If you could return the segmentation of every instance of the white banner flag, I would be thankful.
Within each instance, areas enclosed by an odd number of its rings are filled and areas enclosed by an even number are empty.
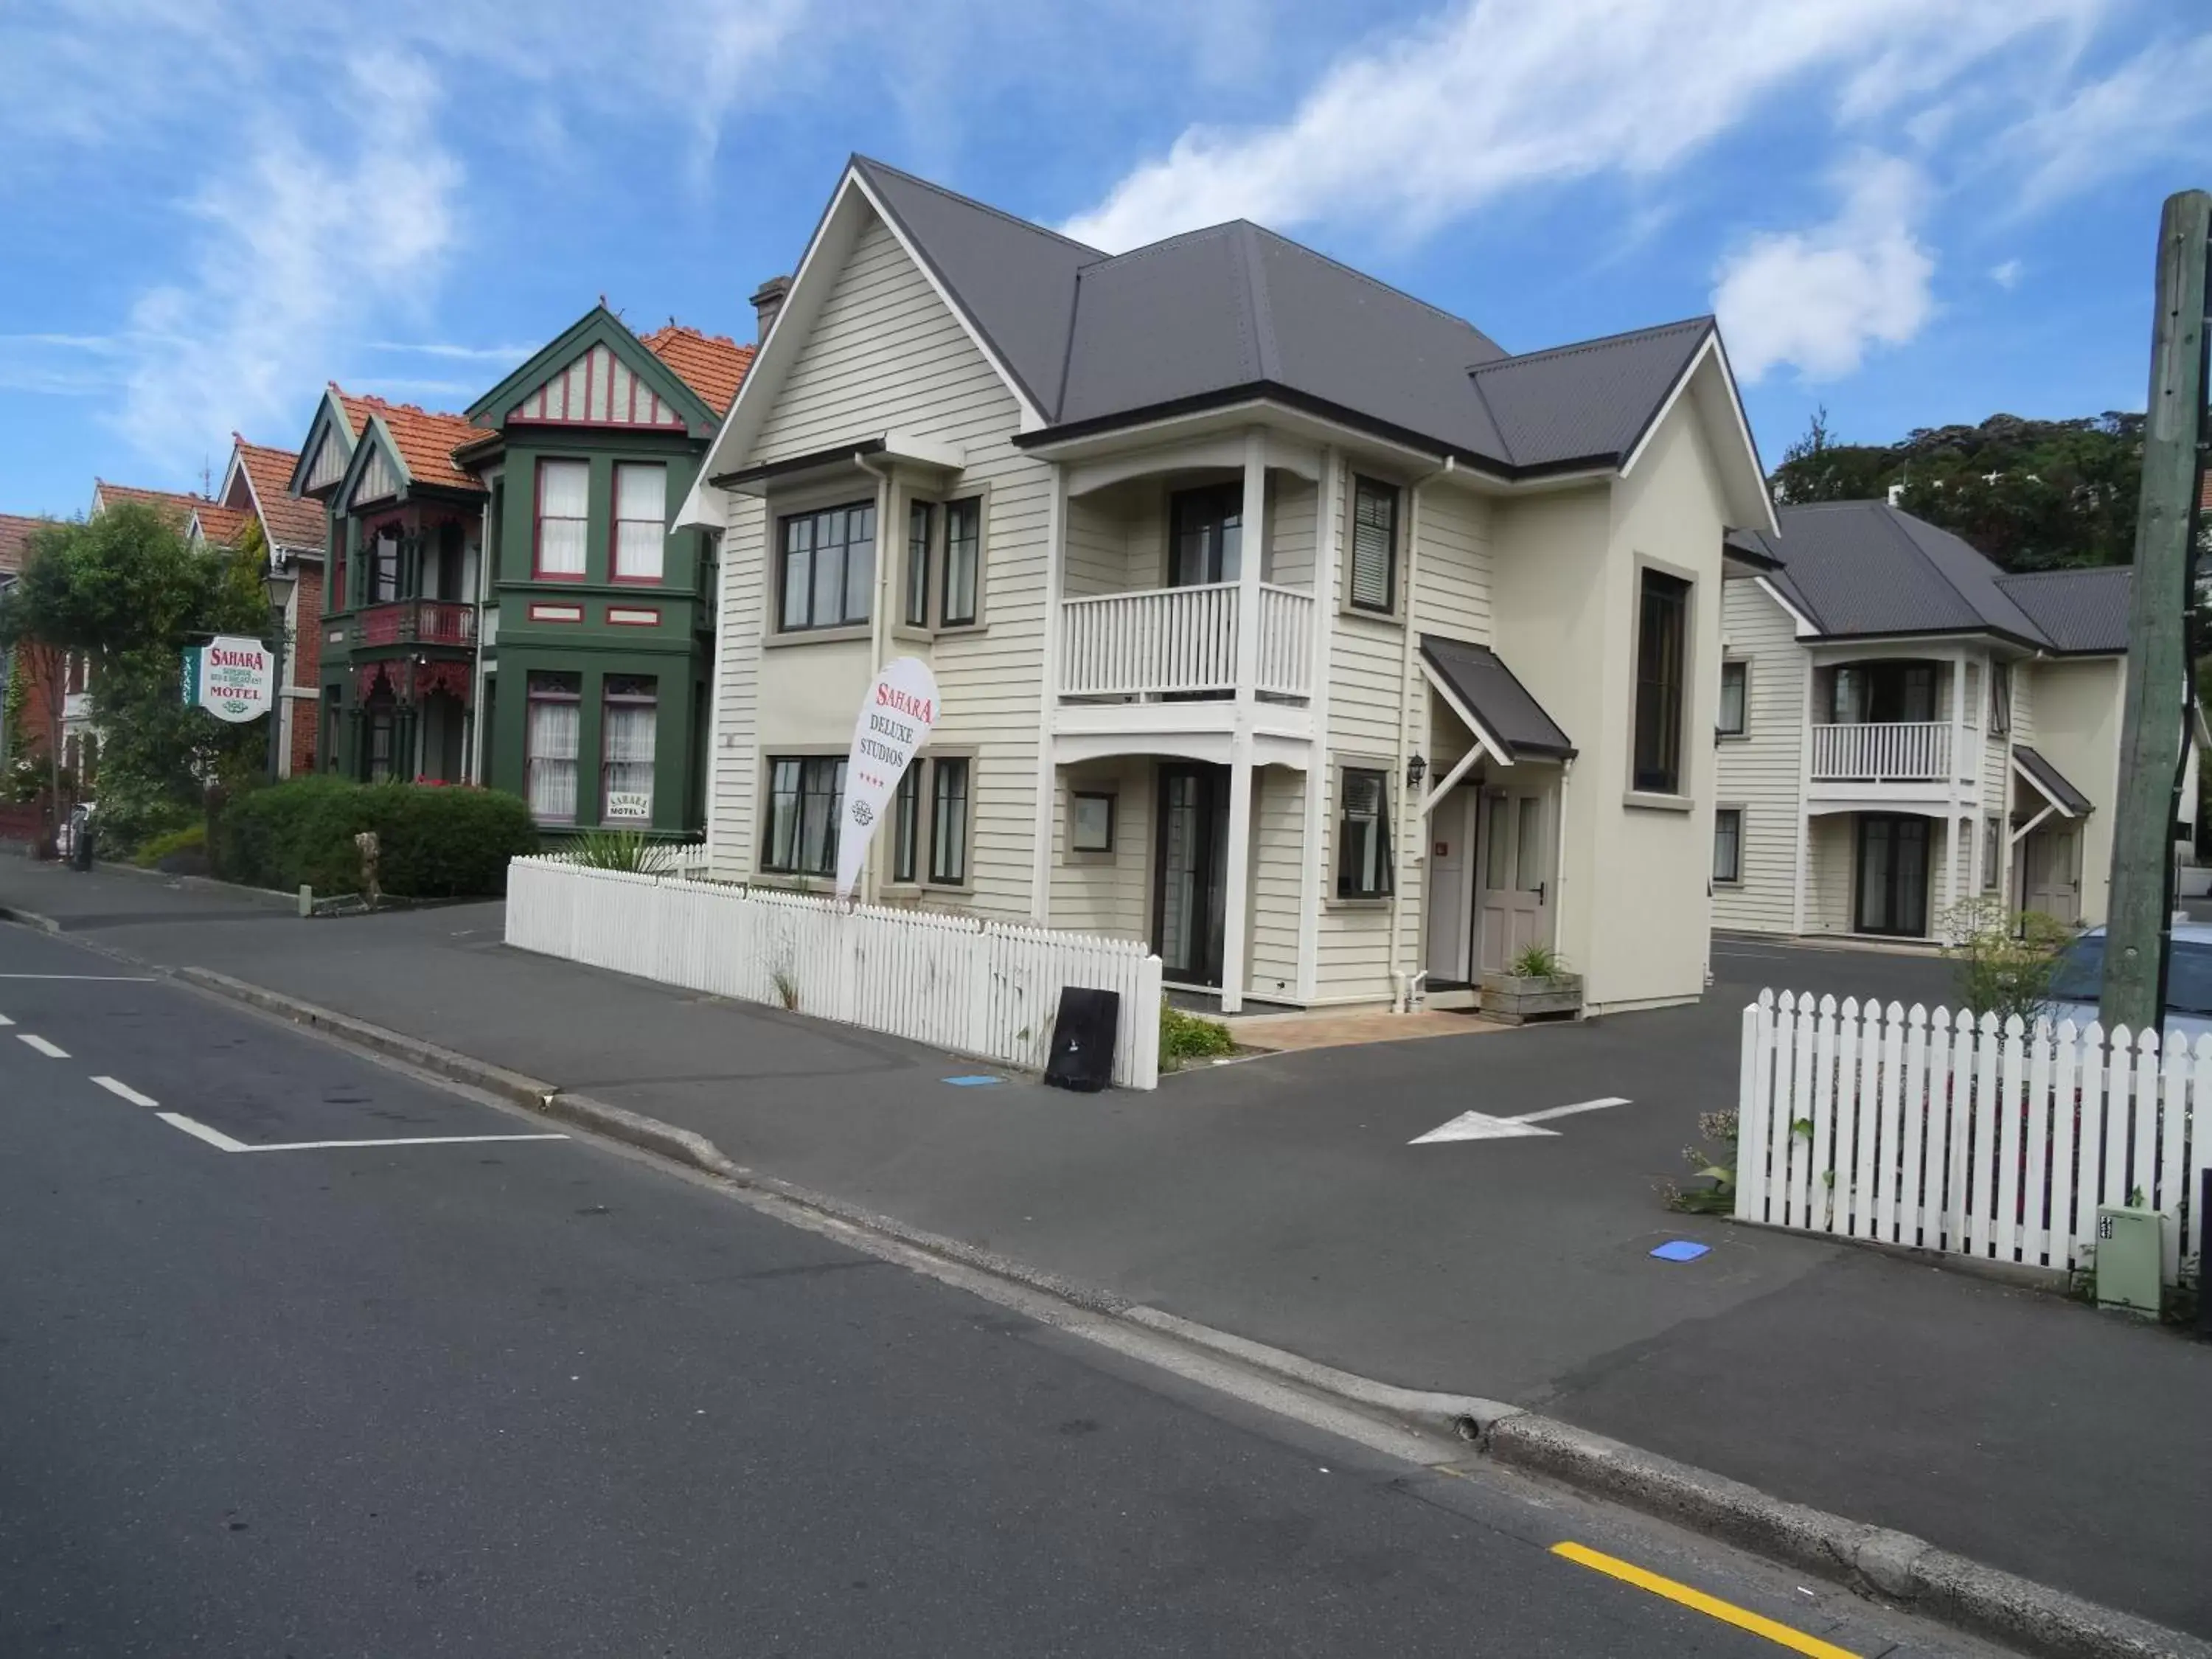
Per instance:
[[[884,665],[870,688],[856,724],[846,774],[839,836],[836,894],[841,901],[850,897],[864,862],[870,841],[908,765],[926,744],[937,716],[938,690],[932,669],[917,658],[902,657]]]

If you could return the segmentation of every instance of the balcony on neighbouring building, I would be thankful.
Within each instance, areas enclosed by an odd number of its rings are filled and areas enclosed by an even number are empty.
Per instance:
[[[423,599],[405,599],[366,606],[354,615],[352,645],[356,648],[398,646],[426,645],[468,649],[476,642],[477,608],[470,603]]]
[[[1812,726],[1811,780],[1816,783],[1852,783],[1875,785],[1942,783],[1950,773],[1952,726],[1947,720],[1825,724]]]

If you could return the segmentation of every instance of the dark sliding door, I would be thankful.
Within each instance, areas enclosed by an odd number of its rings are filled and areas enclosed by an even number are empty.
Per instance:
[[[1917,937],[1927,936],[1930,820],[1923,817],[1866,814],[1858,817],[1855,930],[1862,933]]]
[[[1173,765],[1159,769],[1158,853],[1155,863],[1154,939],[1167,981],[1218,987],[1222,976],[1229,776],[1226,768],[1210,765]]]

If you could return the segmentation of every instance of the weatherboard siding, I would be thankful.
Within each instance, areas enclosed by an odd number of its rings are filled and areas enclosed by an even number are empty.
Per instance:
[[[1273,766],[1255,769],[1254,775],[1253,837],[1250,861],[1252,900],[1248,917],[1247,986],[1250,996],[1268,1000],[1289,1000],[1296,998],[1298,978],[1299,922],[1302,911],[1301,851],[1304,844],[1304,775],[1291,769]]]
[[[1753,580],[1733,577],[1723,583],[1723,659],[1747,663],[1746,735],[1718,740],[1717,804],[1743,810],[1742,881],[1739,886],[1715,885],[1714,922],[1718,928],[1787,934],[1794,923],[1802,749],[1808,738],[1805,720],[1805,660],[1790,616]]]

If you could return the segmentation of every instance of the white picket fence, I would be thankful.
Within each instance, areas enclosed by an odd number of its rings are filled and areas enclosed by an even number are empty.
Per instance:
[[[2094,1257],[2098,1206],[2136,1203],[2163,1215],[2163,1275],[2171,1285],[2185,1262],[2202,1256],[2205,1218],[2193,1213],[2203,1170],[2212,1158],[2200,1103],[2212,1093],[2212,1036],[2160,1045],[2158,1033],[2043,1022],[2030,1032],[2020,1019],[1880,1004],[1765,992],[1743,1013],[1735,1216],[1741,1219],[2054,1269],[2087,1267]]]
[[[1158,1083],[1161,962],[1141,945],[937,913],[869,907],[841,908],[827,899],[684,878],[588,869],[553,856],[516,859],[509,865],[504,939],[514,946],[739,1000],[793,1006],[801,1012],[871,1029],[1012,1066],[1042,1069],[1063,986],[1114,989],[1121,999],[1113,1080],[1123,1086],[1151,1090]]]

